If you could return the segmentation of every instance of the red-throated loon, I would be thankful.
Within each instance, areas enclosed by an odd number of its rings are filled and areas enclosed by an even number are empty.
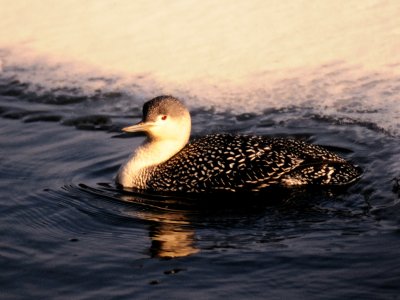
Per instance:
[[[310,144],[300,140],[259,136],[220,134],[209,135],[195,140],[188,144],[191,128],[191,119],[189,111],[179,100],[171,96],[159,96],[145,103],[143,109],[143,120],[135,125],[123,128],[124,132],[145,132],[147,137],[143,144],[135,150],[126,162],[120,167],[116,179],[116,183],[124,187],[153,192],[175,192],[202,193],[223,191],[230,192],[257,192],[272,186],[282,186],[286,187],[310,185],[329,186],[340,186],[347,185],[357,180],[361,175],[361,169],[353,165],[337,155],[320,146]]]

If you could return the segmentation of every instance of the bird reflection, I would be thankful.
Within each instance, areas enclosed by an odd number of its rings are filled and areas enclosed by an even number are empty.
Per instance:
[[[200,251],[194,245],[195,234],[194,231],[179,225],[162,221],[154,225],[153,225],[150,231],[150,236],[152,240],[150,250],[151,256],[154,257],[168,258],[181,257],[191,255]],[[176,216],[168,214],[168,218],[172,218]]]
[[[131,211],[136,217],[151,222],[149,234],[151,240],[150,253],[151,257],[166,258],[174,258],[187,256],[199,252],[199,249],[195,245],[195,231],[191,228],[190,223],[185,215],[185,211],[171,210],[148,203],[144,204],[142,199],[129,195],[124,195],[121,197],[124,201],[137,203],[139,201],[146,206],[150,206],[151,210],[149,209],[145,211]]]

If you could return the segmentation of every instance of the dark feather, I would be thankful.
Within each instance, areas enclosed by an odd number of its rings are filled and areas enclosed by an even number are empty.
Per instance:
[[[260,136],[230,135],[225,133],[207,136],[194,140],[169,160],[153,168],[151,178],[148,184],[149,189],[154,191],[191,192],[195,193],[221,191],[258,191],[268,187],[278,185],[287,186],[293,183],[308,185],[321,185],[325,186],[340,185],[346,185],[358,179],[362,171],[335,154],[322,147],[314,145],[298,140],[278,138],[268,138]]]

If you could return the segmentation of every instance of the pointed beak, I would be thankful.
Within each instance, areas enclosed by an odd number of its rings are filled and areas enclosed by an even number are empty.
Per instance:
[[[155,126],[155,123],[153,122],[144,122],[142,121],[134,125],[122,128],[122,131],[127,132],[144,132],[148,131],[151,127]]]

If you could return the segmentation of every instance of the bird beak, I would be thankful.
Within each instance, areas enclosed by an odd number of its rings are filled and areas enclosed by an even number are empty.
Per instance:
[[[155,123],[153,122],[144,122],[142,121],[134,125],[122,128],[122,131],[127,132],[145,132],[149,129],[155,125]]]

